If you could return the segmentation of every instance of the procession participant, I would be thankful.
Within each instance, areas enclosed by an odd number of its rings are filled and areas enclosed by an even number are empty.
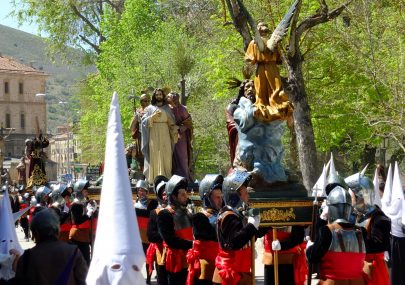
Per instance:
[[[40,186],[39,188],[35,190],[35,198],[37,202],[40,206],[47,207],[50,199],[49,198],[50,193],[51,195],[52,190],[46,186]]]
[[[60,221],[60,229],[59,240],[67,242],[69,241],[69,236],[72,225],[70,217],[70,194],[68,190],[66,185],[61,183],[55,186],[51,194],[52,202],[52,208],[57,209],[57,213],[59,217]]]
[[[143,248],[145,255],[149,246],[149,242],[147,236],[147,229],[150,213],[156,206],[157,201],[153,200],[149,201],[147,196],[148,192],[148,186],[145,180],[138,180],[136,186],[137,199],[135,205],[134,204],[140,234]],[[150,284],[151,274],[151,270],[149,270],[149,264],[146,264],[147,284]]]
[[[141,172],[142,170],[143,172],[144,161],[144,157],[141,151],[141,137],[140,124],[142,119],[146,112],[146,107],[150,105],[150,96],[147,94],[143,93],[140,97],[140,104],[141,106],[135,110],[133,119],[132,119],[130,127],[131,131],[131,137],[134,139],[132,151],[132,156],[136,161]]]
[[[237,285],[251,284],[252,276],[251,270],[252,266],[252,250],[250,242],[253,237],[257,234],[260,222],[260,215],[255,215],[247,208],[247,204],[249,196],[247,186],[251,178],[250,174],[244,171],[236,170],[224,179],[222,190],[226,206],[220,210],[217,222],[217,234],[220,247],[218,255],[215,262],[216,267],[213,278],[213,282],[217,284],[224,284]]]
[[[381,203],[378,196],[376,200],[376,195],[379,195],[379,185],[373,185],[373,182],[367,177],[362,174],[356,174],[345,179],[345,180],[350,188],[354,192],[356,201],[355,205],[355,209],[357,216],[357,224],[364,227],[365,232],[364,237],[366,249],[366,262],[364,267],[365,275],[365,280],[367,285],[389,285],[389,276],[386,264],[384,258],[384,252],[390,250],[390,241],[386,237],[390,235],[391,227],[391,221],[376,204]],[[375,189],[377,189],[377,193],[375,193]]]
[[[403,204],[405,204],[404,194],[397,161],[395,163],[394,174],[392,178],[391,173],[391,165],[389,168],[386,183],[382,200],[382,209],[387,216],[391,219],[391,245],[390,250],[391,272],[390,279],[391,277],[391,284],[400,285],[405,285],[405,273],[404,266],[405,262],[404,258],[405,254],[405,233],[402,227]]]
[[[145,109],[146,112],[141,121],[141,128],[142,140],[141,149],[144,156],[144,174],[148,183],[152,183],[155,177],[159,175],[163,175],[168,177],[172,175],[172,159],[174,146],[178,139],[178,128],[175,123],[175,119],[167,103],[163,89],[157,88],[154,92],[152,98],[151,105]]]
[[[147,229],[147,237],[150,243],[146,256],[146,262],[149,267],[149,272],[152,273],[153,266],[154,262],[156,264],[157,282],[158,285],[168,285],[168,279],[166,270],[165,265],[165,258],[163,254],[163,240],[158,230],[157,219],[159,212],[166,207],[168,203],[167,198],[165,187],[168,180],[165,176],[157,176],[154,181],[154,189],[156,196],[156,198],[159,204],[157,208],[151,211],[150,214]]]
[[[264,251],[263,255],[264,273],[264,283],[269,285],[274,283],[274,251],[277,251],[278,257],[278,268],[279,284],[288,285],[304,285],[308,271],[305,254],[306,243],[304,242],[305,230],[303,226],[289,226],[277,229],[277,240],[273,240],[273,230],[269,231],[264,238]]]
[[[186,178],[189,182],[193,181],[192,176],[190,171],[192,159],[192,150],[193,128],[193,124],[191,116],[188,111],[186,107],[180,103],[180,95],[175,92],[170,92],[167,96],[167,100],[169,104],[171,110],[174,116],[176,124],[178,127],[178,142],[174,145],[173,156],[173,166],[172,173]]]
[[[199,192],[202,202],[203,208],[201,212],[195,214],[192,219],[193,225],[193,236],[194,234],[193,248],[188,251],[187,256],[187,261],[189,265],[189,271],[187,281],[187,285],[198,284],[212,284],[212,279],[215,268],[215,259],[219,250],[219,246],[216,231],[216,223],[219,211],[223,207],[222,190],[223,176],[216,174],[207,174],[200,183],[199,188]]]
[[[24,237],[27,242],[29,241],[30,234],[29,233],[28,213],[29,212],[27,212],[21,216],[20,220],[20,224],[23,229],[25,237]],[[24,209],[30,206],[30,194],[28,193],[24,193],[22,197],[23,197],[22,201],[20,205],[20,210]]]
[[[328,224],[320,228],[315,243],[309,240],[307,246],[306,255],[309,262],[314,263],[320,263],[320,284],[329,284],[342,285],[340,284],[360,285],[364,284],[363,275],[363,269],[365,257],[365,249],[362,231],[349,222],[350,217],[353,209],[351,197],[347,190],[337,184],[330,192],[327,198],[328,209]]]
[[[88,190],[87,190],[90,185],[88,181],[82,180],[78,180],[74,186],[74,191],[75,197],[71,206],[71,218],[72,226],[69,233],[69,241],[77,245],[79,249],[82,253],[87,263],[90,264],[90,247],[92,240],[92,224],[91,218],[96,209],[93,205],[88,203]]]
[[[15,280],[15,285],[31,284],[35,285],[68,284],[86,284],[85,280],[87,273],[88,267],[81,253],[76,246],[65,243],[58,240],[59,230],[59,219],[52,210],[44,209],[35,215],[30,226],[34,240],[36,244],[33,248],[26,250],[18,261]]]
[[[187,187],[187,182],[186,178],[174,174],[167,183],[166,186],[166,192],[168,197],[169,205],[166,209],[160,211],[157,218],[159,232],[162,236],[166,253],[166,267],[169,285],[182,285],[186,284],[187,274],[187,265],[186,258],[187,250],[192,248],[192,243],[193,237],[192,233],[191,216],[187,208],[188,200],[189,202],[188,195],[186,191]]]

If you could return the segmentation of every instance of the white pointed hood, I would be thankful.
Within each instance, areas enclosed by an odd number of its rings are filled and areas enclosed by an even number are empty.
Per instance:
[[[117,94],[114,92],[110,107],[109,117],[107,131],[107,138],[105,154],[105,162],[104,175],[101,193],[99,215],[93,256],[86,281],[88,285],[97,284],[118,284],[122,285],[131,284],[145,284],[145,280],[141,272],[145,258],[143,250],[135,212],[132,202],[132,194],[129,181],[125,155],[124,145],[121,120]]]
[[[388,169],[387,178],[385,183],[384,192],[381,200],[382,204],[382,209],[386,214],[386,211],[388,207],[391,202],[392,182],[392,171],[391,164],[390,164]]]
[[[331,153],[331,157],[329,163],[328,161],[329,167],[329,175],[334,174],[336,173],[336,169],[335,167],[333,153]]]
[[[4,191],[1,199],[0,208],[0,254],[9,254],[10,249],[15,249],[21,254],[24,252],[18,240],[11,208],[10,199],[8,193],[8,191]],[[7,280],[11,279],[16,274],[11,269],[11,264],[8,264],[8,266],[4,265],[0,267],[0,278]]]
[[[394,171],[392,186],[392,194],[391,201],[395,199],[396,199],[404,200],[404,194],[401,181],[399,168],[397,162],[395,162],[395,166]]]
[[[374,188],[374,196],[375,194],[374,200],[374,204],[378,206],[380,209],[382,206],[380,194],[379,187],[378,171],[376,168],[375,173],[375,175],[373,180]]]
[[[322,173],[313,187],[313,192],[312,196],[313,196],[317,195],[317,197],[325,197],[327,196],[325,192],[325,187],[327,183],[327,168],[324,164]],[[329,162],[328,165],[329,167]]]

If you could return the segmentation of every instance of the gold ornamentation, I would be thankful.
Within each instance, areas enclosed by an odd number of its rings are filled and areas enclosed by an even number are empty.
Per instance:
[[[277,208],[296,207],[313,207],[313,201],[287,201],[267,202],[262,202],[250,201],[248,205],[254,208]]]
[[[266,222],[269,221],[286,221],[295,220],[296,216],[294,212],[294,208],[283,210],[272,208],[271,209],[263,211],[261,213],[262,220]]]
[[[30,178],[28,180],[27,188],[30,188],[34,186],[40,186],[45,185],[48,181],[46,177],[45,172],[44,174],[39,166],[40,165],[35,165]]]

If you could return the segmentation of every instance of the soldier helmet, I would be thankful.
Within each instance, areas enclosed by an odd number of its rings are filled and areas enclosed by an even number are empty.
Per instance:
[[[212,190],[217,189],[221,189],[222,192],[222,184],[224,180],[223,176],[218,174],[207,174],[201,181],[199,185],[199,194],[202,201],[204,207],[211,208],[212,208],[211,202],[210,201],[210,197]]]
[[[376,208],[374,198],[375,200],[374,185],[370,178],[358,173],[352,175],[345,179],[348,185],[355,195],[356,201],[354,207],[357,213],[358,217],[358,222],[361,222],[368,218],[373,213]]]
[[[330,173],[328,177],[326,186],[325,187],[325,191],[326,195],[330,195],[329,194],[336,186],[340,186],[345,189],[348,190],[349,187],[348,186],[343,178],[335,171],[334,171]]]
[[[78,180],[74,185],[74,188],[73,188],[75,192],[80,192],[85,189],[87,189],[90,185],[89,181],[87,180],[82,179]]]
[[[154,184],[154,191],[156,195],[158,202],[162,204],[163,203],[167,203],[163,200],[162,196],[165,189],[166,184],[169,179],[166,177],[162,175],[159,175],[155,177]]]
[[[46,186],[41,186],[36,190],[35,195],[36,200],[40,203],[43,202],[43,201],[45,197],[50,195],[52,191],[51,189]]]
[[[187,179],[181,176],[177,175],[173,175],[169,180],[166,185],[166,192],[168,196],[175,195],[177,195],[178,190],[181,189],[187,189],[188,183],[187,184]]]
[[[243,185],[247,185],[247,184],[251,179],[251,175],[247,172],[236,169],[234,172],[225,177],[222,187],[222,190],[224,197],[225,204],[230,206],[234,208],[236,208],[240,206],[242,202],[239,197],[238,189]]]
[[[329,223],[345,223],[350,224],[350,218],[353,209],[352,204],[352,200],[348,190],[338,185],[337,184],[330,192],[327,197],[326,202],[328,206],[328,219]]]
[[[138,180],[135,187],[137,189],[141,188],[147,191],[148,193],[148,186],[146,181],[144,180]]]
[[[61,195],[65,189],[68,187],[64,184],[60,183],[53,186],[53,188],[52,193],[50,195],[51,197],[55,195]]]

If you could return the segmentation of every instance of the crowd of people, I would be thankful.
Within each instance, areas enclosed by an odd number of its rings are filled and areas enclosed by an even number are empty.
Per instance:
[[[308,276],[308,263],[315,264],[321,284],[404,284],[405,278],[401,269],[404,235],[403,229],[392,224],[392,213],[385,214],[382,208],[387,208],[398,197],[395,183],[378,184],[380,190],[375,193],[373,182],[363,174],[357,174],[344,180],[334,172],[330,173],[325,190],[326,196],[317,224],[312,226],[317,233],[315,240],[309,240],[305,226],[291,226],[277,229],[276,236],[271,227],[260,227],[260,214],[249,208],[249,182],[251,177],[248,172],[236,170],[224,178],[218,174],[207,174],[198,185],[202,208],[197,211],[188,196],[188,182],[185,177],[174,175],[169,178],[159,175],[154,180],[153,189],[157,199],[151,199],[147,182],[140,179],[136,185],[137,198],[134,205],[146,260],[146,283],[150,284],[153,270],[156,270],[157,284],[250,284],[255,277],[252,271],[252,252],[255,239],[262,237],[264,246],[263,259],[265,284],[276,284],[274,267],[276,261],[279,284],[306,284]],[[89,182],[84,180],[68,185],[59,184],[51,189],[45,186],[39,187],[31,198],[24,193],[21,204],[31,203],[32,209],[19,219],[28,239],[29,232],[25,225],[29,225],[36,246],[19,256],[17,252],[10,252],[11,256],[16,256],[13,265],[16,275],[11,281],[2,280],[3,284],[28,284],[26,280],[37,280],[33,284],[84,284],[91,257],[91,247],[97,224],[97,204],[88,198]],[[54,283],[49,280],[70,280],[69,283]],[[386,265],[389,259],[391,266],[391,275]],[[398,228],[394,235],[394,227]],[[388,176],[393,176],[390,170]]]

